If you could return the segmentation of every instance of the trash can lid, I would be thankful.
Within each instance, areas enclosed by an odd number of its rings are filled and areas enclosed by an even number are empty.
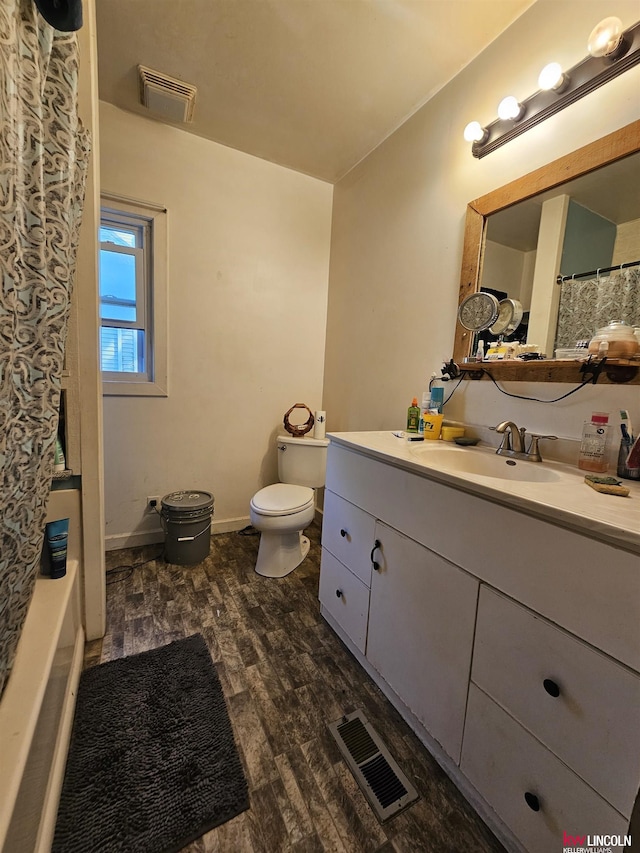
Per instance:
[[[179,510],[190,510],[209,507],[213,505],[214,501],[213,495],[205,491],[181,490],[169,494],[163,497],[161,503],[163,507]]]

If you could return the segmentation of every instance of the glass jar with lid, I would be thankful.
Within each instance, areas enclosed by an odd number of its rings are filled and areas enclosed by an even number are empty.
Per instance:
[[[611,358],[628,358],[634,356],[640,349],[640,344],[632,326],[624,322],[614,321],[597,330],[595,336],[590,340],[588,350],[591,355],[601,353]]]

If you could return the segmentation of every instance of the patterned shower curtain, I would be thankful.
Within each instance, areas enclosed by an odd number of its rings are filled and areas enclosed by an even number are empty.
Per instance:
[[[588,340],[593,337],[597,329],[607,325],[613,321],[623,321],[633,326],[640,325],[640,267],[633,267],[590,280],[570,279],[561,284],[561,290],[556,342],[556,348],[574,347],[577,341]]]
[[[0,695],[8,677],[39,569],[57,428],[62,368],[89,149],[88,134],[82,129],[77,113],[78,48],[75,33],[60,33],[44,21],[31,0],[0,0],[0,534]]]

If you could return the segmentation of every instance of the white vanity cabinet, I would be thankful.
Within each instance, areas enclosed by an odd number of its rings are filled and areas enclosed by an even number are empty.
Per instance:
[[[640,784],[640,556],[633,550],[575,532],[532,508],[531,516],[488,494],[488,500],[459,483],[418,469],[408,452],[398,462],[373,448],[359,446],[364,433],[332,437],[328,457],[320,589],[323,615],[507,847],[515,852],[540,853],[562,848],[563,835],[626,835]],[[507,534],[518,552],[509,562],[497,556],[496,546]]]
[[[366,658],[405,705],[455,762],[459,762],[472,649],[474,624],[479,584],[475,579],[419,544],[379,521],[376,525],[375,539],[378,544],[374,554],[377,567],[372,575]]]

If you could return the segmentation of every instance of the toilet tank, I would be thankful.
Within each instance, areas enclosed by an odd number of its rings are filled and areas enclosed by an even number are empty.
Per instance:
[[[322,487],[325,483],[328,439],[317,439],[304,437],[298,438],[287,435],[279,435],[277,441],[278,465],[279,482],[316,488]]]

